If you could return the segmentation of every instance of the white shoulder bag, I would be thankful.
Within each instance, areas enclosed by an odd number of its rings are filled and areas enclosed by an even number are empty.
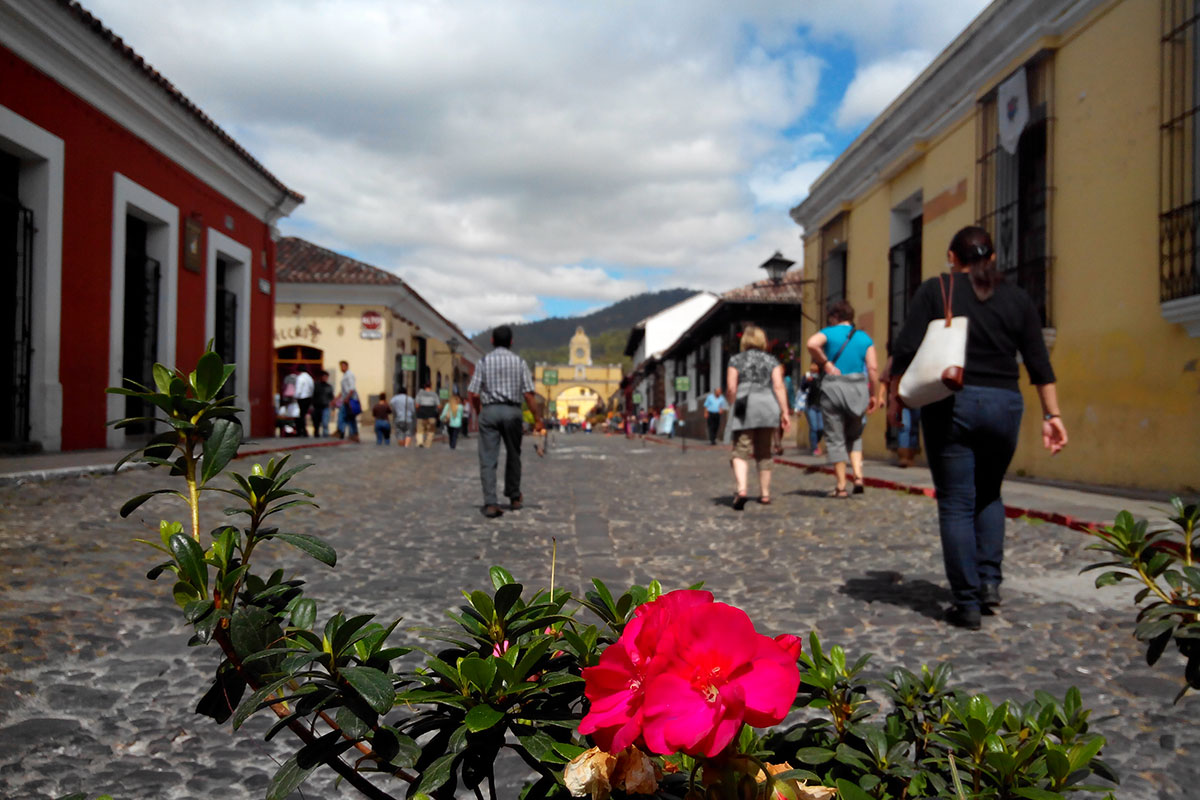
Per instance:
[[[940,280],[944,303],[945,317],[931,321],[916,354],[901,378],[898,394],[907,408],[918,408],[941,400],[962,389],[967,346],[968,317],[963,316],[953,317],[951,308],[952,276],[949,281]]]

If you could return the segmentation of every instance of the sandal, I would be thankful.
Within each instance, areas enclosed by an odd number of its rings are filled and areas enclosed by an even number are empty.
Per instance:
[[[830,498],[844,499],[848,499],[849,495],[845,488],[836,488],[825,495]]]
[[[743,493],[735,496],[732,506],[735,511],[742,511],[747,501],[747,496]]]
[[[770,496],[761,496],[758,502],[762,505],[770,505],[772,501]]]

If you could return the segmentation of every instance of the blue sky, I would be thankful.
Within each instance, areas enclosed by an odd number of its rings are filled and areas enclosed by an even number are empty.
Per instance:
[[[799,231],[787,215],[817,175],[984,7],[982,0],[609,0],[600,4],[544,0],[267,0],[205,0],[83,0],[93,12],[307,201],[279,229],[396,272],[465,329],[594,309],[637,292],[678,286],[721,291],[759,278],[758,265],[776,250],[800,262]]]

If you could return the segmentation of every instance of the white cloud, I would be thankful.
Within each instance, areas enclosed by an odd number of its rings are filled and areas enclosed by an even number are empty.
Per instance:
[[[858,69],[844,96],[835,116],[836,124],[843,129],[857,126],[872,120],[909,86],[916,77],[932,61],[932,54],[926,51],[910,50],[887,59],[874,62]]]
[[[833,155],[821,137],[796,137],[816,101],[826,65],[819,42],[837,39],[886,63],[903,50],[933,52],[969,21],[985,0],[782,0],[571,3],[414,0],[255,0],[83,0],[92,11],[308,201],[280,228],[403,274],[448,316],[467,329],[544,313],[538,295],[607,301],[647,288],[682,285],[720,289],[747,282],[775,248],[798,254],[798,231],[782,208],[801,199],[810,181]],[[862,114],[882,93],[869,85],[862,71],[842,106],[848,119]],[[647,280],[623,279],[586,264],[609,264]]]

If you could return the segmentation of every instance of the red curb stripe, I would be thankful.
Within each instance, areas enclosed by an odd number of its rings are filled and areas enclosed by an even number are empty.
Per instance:
[[[1005,505],[1005,517],[1010,518],[1028,517],[1089,534],[1103,528],[1107,524],[1080,520],[1063,513]],[[936,499],[936,489],[877,478],[864,477],[864,484],[869,486],[905,492],[916,495],[923,495],[931,499]],[[806,470],[807,473],[818,472],[834,474],[833,467],[812,465],[777,457],[773,461],[783,465]]]

